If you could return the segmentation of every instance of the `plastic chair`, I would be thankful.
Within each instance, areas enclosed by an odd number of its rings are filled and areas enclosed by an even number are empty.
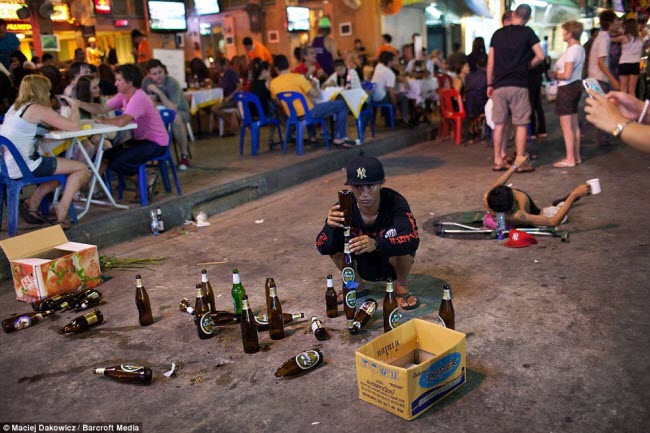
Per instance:
[[[462,124],[466,114],[462,99],[458,91],[454,89],[439,89],[441,113],[441,124],[438,138],[443,138],[449,132],[454,139],[457,145],[461,145],[462,135]],[[449,128],[450,123],[454,124],[453,130]],[[453,101],[456,101],[458,107],[454,107]]]
[[[376,89],[376,84],[365,80],[362,84],[362,88],[371,94],[371,96],[368,100],[373,112],[371,119],[371,129],[375,130],[374,129],[375,120],[377,109],[381,109],[381,110],[391,129],[395,129],[395,117],[394,108],[392,103],[383,103],[377,102],[372,99],[372,94]]]
[[[242,108],[243,113],[243,117],[240,130],[240,155],[243,155],[245,134],[246,134],[246,128],[250,128],[251,132],[251,156],[256,156],[258,152],[259,146],[260,128],[267,125],[276,127],[279,139],[278,143],[282,143],[282,139],[279,121],[277,118],[268,118],[265,114],[258,96],[251,92],[238,92],[233,96]],[[274,143],[273,138],[274,132],[272,128],[269,138],[269,149],[271,150]],[[257,111],[257,116],[252,116],[251,109],[253,105]]]
[[[372,99],[372,93],[374,90],[374,83],[370,82],[363,82],[371,84],[365,86],[369,88],[364,88],[362,83],[362,87],[369,95],[369,96],[365,103],[365,108],[360,111],[359,116],[356,120],[359,141],[363,144],[364,138],[365,125],[370,125],[372,137],[376,136],[375,135],[375,125],[371,99]]]
[[[182,195],[181,187],[171,153],[170,149],[172,145],[173,135],[173,124],[176,114],[174,110],[165,109],[159,111],[168,134],[168,145],[163,155],[152,159],[147,162],[158,162],[158,166],[160,170],[164,186],[166,192],[171,192],[171,185],[167,169],[168,163],[173,176],[178,195]],[[138,188],[141,206],[145,206],[149,205],[148,189],[146,171],[146,163],[139,165],[138,174]],[[119,175],[118,182],[118,199],[122,199],[125,184],[123,175]]]
[[[20,192],[23,187],[28,185],[39,184],[51,181],[58,181],[64,189],[68,175],[63,174],[40,177],[36,177],[32,174],[22,156],[18,150],[10,140],[5,137],[0,135],[0,229],[4,202],[6,196],[7,204],[8,233],[10,237],[17,234]],[[9,151],[19,167],[22,177],[18,179],[11,179],[8,174],[8,170],[4,158],[4,152]],[[69,212],[72,222],[76,224],[78,220],[74,207],[71,203]]]
[[[289,138],[291,127],[295,125],[296,131],[296,146],[298,155],[302,155],[304,144],[304,131],[307,126],[312,125],[320,125],[322,128],[322,133],[326,144],[326,148],[330,151],[330,146],[325,119],[311,117],[305,97],[301,93],[293,92],[282,92],[277,95],[277,99],[287,107],[289,112],[289,117],[286,123],[285,135],[282,146],[283,154],[287,152],[287,143]],[[302,116],[298,116],[294,103],[298,103],[302,105],[305,114]]]

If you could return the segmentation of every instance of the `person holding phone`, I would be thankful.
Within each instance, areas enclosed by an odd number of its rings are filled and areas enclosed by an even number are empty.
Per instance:
[[[581,77],[585,56],[585,52],[579,41],[584,28],[582,23],[575,21],[568,21],[562,25],[563,33],[563,40],[569,45],[557,62],[557,70],[548,72],[550,77],[558,80],[558,89],[555,112],[559,116],[566,152],[565,157],[552,165],[557,168],[569,168],[581,163],[580,152],[580,130],[577,113],[582,91]]]

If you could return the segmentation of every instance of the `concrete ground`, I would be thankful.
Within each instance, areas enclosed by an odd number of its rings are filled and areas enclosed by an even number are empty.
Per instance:
[[[354,358],[355,349],[383,333],[381,319],[370,323],[357,337],[347,334],[344,316],[329,320],[324,313],[325,276],[336,271],[330,260],[316,252],[314,240],[345,178],[343,171],[335,171],[209,217],[210,227],[177,227],[156,238],[147,236],[100,249],[100,254],[122,257],[167,257],[164,264],[139,271],[151,299],[156,323],[146,328],[139,327],[134,303],[134,271],[108,271],[112,278],[99,288],[108,302],[101,306],[105,323],[78,336],[63,337],[55,331],[76,315],[63,314],[34,327],[1,337],[0,369],[4,374],[0,421],[143,422],[144,431],[175,432],[277,432],[439,431],[462,432],[645,432],[650,424],[648,367],[649,343],[647,263],[650,235],[643,229],[650,206],[647,202],[649,158],[621,145],[599,150],[593,143],[594,130],[587,131],[582,165],[572,169],[553,169],[552,162],[560,158],[563,146],[557,121],[551,121],[549,138],[531,143],[530,150],[540,155],[535,173],[513,175],[512,185],[527,191],[543,206],[587,179],[600,177],[603,193],[583,198],[574,208],[564,228],[572,233],[570,244],[555,238],[539,238],[539,244],[523,249],[504,248],[499,241],[446,239],[432,235],[432,220],[454,212],[480,210],[480,197],[498,174],[491,171],[491,151],[482,142],[460,148],[447,141],[426,141],[383,155],[388,187],[401,191],[409,201],[420,228],[421,241],[409,287],[420,299],[421,307],[404,315],[432,320],[437,312],[444,282],[452,285],[457,329],[467,334],[467,382],[461,389],[410,423],[358,399]],[[262,352],[244,355],[238,326],[222,327],[214,339],[199,341],[191,317],[176,308],[181,297],[192,298],[202,267],[207,269],[221,309],[230,309],[231,270],[238,268],[255,312],[263,311],[265,277],[274,276],[284,311],[320,316],[332,338],[320,343],[309,333],[307,320],[287,326],[287,338],[274,342],[261,332]],[[144,364],[153,367],[155,379],[150,387],[123,385],[92,375],[92,368],[122,363]],[[320,347],[326,360],[322,366],[300,377],[279,380],[272,375],[285,360],[310,347]],[[18,302],[4,280],[0,303],[2,318],[30,308]],[[173,362],[181,367],[174,378],[161,375]],[[383,287],[372,286],[370,296],[382,300]]]

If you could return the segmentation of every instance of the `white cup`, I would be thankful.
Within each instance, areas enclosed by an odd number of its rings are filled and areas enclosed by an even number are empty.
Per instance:
[[[601,188],[600,183],[598,178],[597,178],[586,181],[588,185],[589,184],[591,188],[591,194],[593,195],[597,194],[601,192]]]

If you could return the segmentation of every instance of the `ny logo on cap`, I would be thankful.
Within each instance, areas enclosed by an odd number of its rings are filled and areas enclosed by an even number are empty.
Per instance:
[[[357,178],[359,179],[363,179],[367,177],[365,168],[361,167],[357,169]]]

